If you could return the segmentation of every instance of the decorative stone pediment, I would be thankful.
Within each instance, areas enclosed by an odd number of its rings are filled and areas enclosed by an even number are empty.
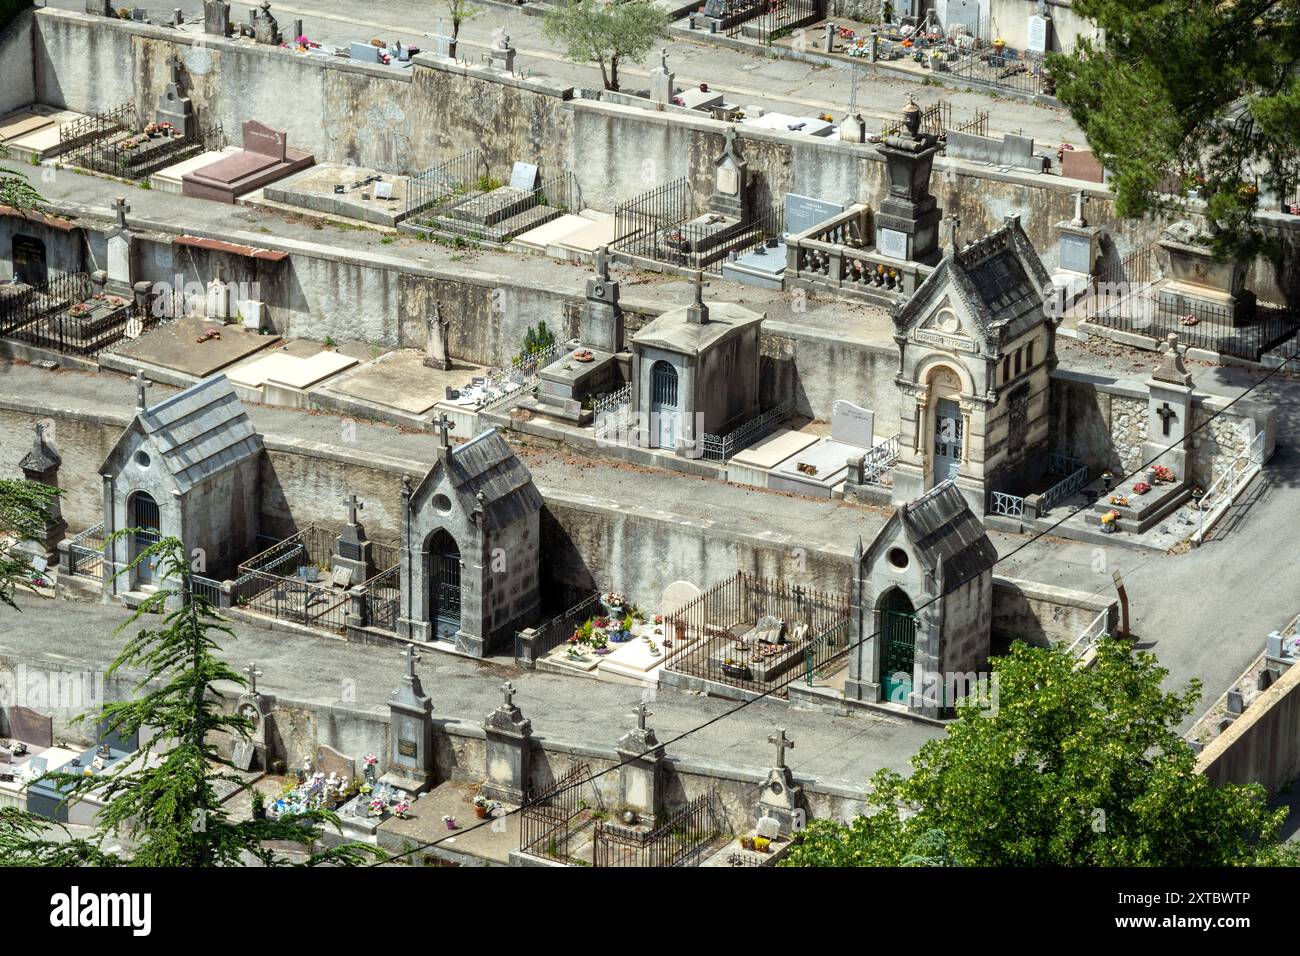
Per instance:
[[[968,317],[965,310],[948,295],[942,295],[932,307],[920,313],[921,317],[907,333],[908,337],[917,342],[927,345],[967,352],[977,352],[981,350],[982,340],[978,328]]]

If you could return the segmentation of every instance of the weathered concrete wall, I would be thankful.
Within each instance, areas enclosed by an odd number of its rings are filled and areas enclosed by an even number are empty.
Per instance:
[[[34,21],[33,12],[29,10],[19,14],[0,35],[0,116],[36,101],[35,75],[33,67]]]
[[[677,177],[688,176],[696,200],[703,201],[713,189],[713,159],[722,151],[725,123],[572,97],[571,89],[542,80],[522,80],[481,67],[467,67],[421,55],[409,71],[323,60],[247,43],[197,38],[159,28],[47,9],[36,14],[35,90],[39,100],[80,110],[107,108],[128,96],[148,115],[168,78],[164,60],[174,51],[181,55],[203,123],[218,121],[232,138],[244,120],[257,119],[288,130],[290,145],[312,150],[320,160],[351,161],[401,173],[416,171],[477,147],[498,176],[519,159],[540,162],[544,176],[572,170],[578,178],[584,205],[603,210]],[[1164,223],[1154,220],[1119,223],[1107,188],[1053,176],[1001,171],[942,157],[936,159],[933,189],[946,213],[959,213],[964,236],[976,237],[998,226],[1005,215],[1015,212],[1050,270],[1058,261],[1055,223],[1073,216],[1073,191],[1084,187],[1092,198],[1088,220],[1112,233],[1105,257],[1114,261],[1154,241]],[[787,191],[878,205],[885,193],[883,160],[872,146],[742,127],[739,147],[749,166],[760,208]],[[1300,268],[1282,274],[1278,265],[1261,258],[1253,267],[1247,283],[1265,302],[1300,296]],[[1274,215],[1266,223],[1294,250],[1300,243],[1300,224]]]
[[[1216,787],[1228,783],[1260,783],[1272,797],[1300,776],[1300,667],[1293,666],[1286,671],[1279,680],[1253,700],[1242,716],[1208,745],[1198,758],[1197,767]]]
[[[995,577],[993,584],[993,631],[996,644],[1020,640],[1033,645],[1046,647],[1059,642],[1070,644],[1103,612],[1107,612],[1107,629],[1113,629],[1117,620],[1118,601],[1090,595],[1086,592],[1018,579]]]

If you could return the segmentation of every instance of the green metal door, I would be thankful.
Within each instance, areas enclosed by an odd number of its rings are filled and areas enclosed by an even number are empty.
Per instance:
[[[912,690],[917,622],[914,613],[884,608],[881,612],[881,633],[884,644],[883,653],[883,681],[886,701],[905,703]]]

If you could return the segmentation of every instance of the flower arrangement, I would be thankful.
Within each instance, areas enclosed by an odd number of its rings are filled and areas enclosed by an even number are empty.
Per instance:
[[[627,602],[626,598],[622,595],[612,592],[610,592],[602,596],[602,601],[608,608],[615,609],[623,609]]]
[[[765,837],[755,836],[753,840],[753,847],[755,851],[763,853],[769,852],[770,844],[770,839]]]
[[[594,361],[594,353],[588,349],[579,349],[573,353],[573,358],[580,363],[589,363]]]
[[[1104,529],[1112,531],[1115,530],[1116,524],[1120,514],[1114,510],[1110,510],[1101,516],[1101,523]]]
[[[448,830],[456,830],[456,818],[451,815],[445,815],[441,818]]]
[[[70,307],[69,312],[71,315],[79,317],[87,315],[91,312],[91,306],[85,303],[77,303]]]
[[[377,797],[370,800],[368,804],[368,811],[370,816],[382,816],[387,808],[385,802],[381,799]]]
[[[664,622],[664,616],[661,614],[656,614],[653,618],[653,624],[657,626],[662,626]]]
[[[364,759],[364,765],[367,767],[375,767],[378,763],[378,757],[372,753],[368,753]]]
[[[401,800],[391,806],[391,812],[401,819],[405,819],[406,815],[410,808],[410,804],[408,800]]]
[[[1175,476],[1173,472],[1169,467],[1161,465],[1155,465],[1152,470],[1156,483],[1171,483],[1175,480]]]
[[[743,835],[739,838],[739,842],[742,848],[746,850],[754,850],[754,837],[747,835]]]
[[[1186,327],[1196,326],[1199,323],[1199,319],[1193,314],[1189,313],[1189,314],[1182,316],[1180,320],[1180,324]]]
[[[1140,481],[1134,484],[1133,489],[1134,493],[1138,495],[1144,495],[1150,492],[1151,486],[1147,481]]]
[[[1116,505],[1122,507],[1128,506],[1129,500],[1126,495],[1118,494],[1109,495],[1109,504]]]

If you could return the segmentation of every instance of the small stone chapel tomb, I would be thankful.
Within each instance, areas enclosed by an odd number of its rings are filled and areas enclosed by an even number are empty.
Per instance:
[[[901,505],[865,551],[860,541],[854,555],[851,597],[849,671],[844,693],[847,700],[904,704],[911,711],[937,718],[954,705],[947,675],[964,675],[986,670],[991,647],[992,605],[992,570],[998,555],[995,547],[953,480],[948,479],[914,501]]]
[[[405,479],[402,496],[401,579],[401,612],[396,626],[403,639],[452,641],[459,650],[480,658],[510,638],[518,628],[533,623],[538,610],[541,496],[527,468],[494,427],[453,448],[449,441],[450,420],[440,417],[440,437],[437,461],[416,487]]]
[[[259,466],[263,443],[226,376],[218,373],[149,408],[145,400],[147,381],[137,374],[137,413],[101,466],[106,538],[120,529],[133,528],[138,532],[113,543],[109,557],[112,572],[124,568],[144,549],[164,536],[181,539],[188,557],[201,548],[203,563],[195,572],[217,580],[255,550],[259,526]],[[155,586],[154,569],[142,563],[128,575],[105,577],[104,588],[109,595]]]

